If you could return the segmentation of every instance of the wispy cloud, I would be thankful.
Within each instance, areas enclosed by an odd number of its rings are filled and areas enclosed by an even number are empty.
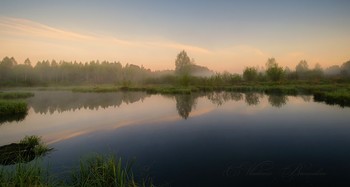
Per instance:
[[[47,38],[57,40],[77,41],[84,42],[93,42],[103,44],[114,44],[120,47],[151,47],[181,49],[186,49],[198,52],[209,52],[206,49],[191,45],[182,44],[170,41],[153,41],[151,42],[146,40],[142,41],[133,41],[121,39],[113,36],[104,36],[95,34],[85,34],[69,31],[63,29],[59,29],[29,20],[25,19],[14,18],[6,17],[0,17],[0,33],[4,33],[8,35],[15,36],[24,36],[40,38]]]
[[[42,24],[32,21],[25,19],[16,18],[4,17],[0,17],[0,27],[2,32],[7,32],[7,34],[18,35],[23,35],[40,37],[44,37],[58,39],[63,40],[61,39],[70,40],[92,40],[97,38],[94,38],[94,37],[77,33],[63,30],[55,28]]]

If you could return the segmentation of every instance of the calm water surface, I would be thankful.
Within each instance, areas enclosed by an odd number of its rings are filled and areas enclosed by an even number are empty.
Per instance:
[[[38,135],[55,150],[45,157],[44,161],[49,163],[52,171],[58,175],[63,174],[79,164],[79,160],[94,153],[114,154],[127,158],[135,158],[134,172],[139,177],[150,176],[158,186],[350,186],[350,109],[313,102],[312,96],[297,96],[265,95],[257,93],[236,93],[218,92],[207,94],[177,95],[149,95],[142,92],[122,93],[75,93],[60,91],[36,91],[34,97],[27,100],[30,108],[29,113],[22,122],[5,122],[0,125],[0,145],[17,142],[26,135]]]

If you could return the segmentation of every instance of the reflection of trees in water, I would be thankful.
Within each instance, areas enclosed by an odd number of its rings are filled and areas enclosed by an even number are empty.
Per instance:
[[[190,113],[195,106],[196,105],[196,101],[199,96],[194,94],[187,94],[183,95],[175,95],[176,105],[177,110],[179,115],[183,118],[186,119],[188,118]]]
[[[287,103],[288,99],[289,98],[285,95],[277,94],[272,94],[268,96],[268,102],[272,105],[270,106],[277,107],[279,107],[277,108],[281,107]]]
[[[245,102],[249,105],[258,105],[260,102],[260,97],[263,97],[263,95],[258,93],[248,92],[249,93],[245,93]]]
[[[37,113],[48,113],[69,111],[71,110],[88,109],[92,110],[114,106],[114,107],[119,106],[123,103],[127,104],[137,102],[151,96],[144,92],[125,92],[103,93],[76,93],[64,91],[44,91],[42,92],[36,92],[34,97],[28,99],[28,105]],[[175,98],[177,111],[182,118],[187,119],[190,113],[196,104],[197,97],[205,97],[213,103],[219,106],[231,100],[236,101],[244,100],[247,105],[258,105],[261,98],[265,96],[261,93],[247,92],[249,93],[229,92],[222,91],[220,92],[213,92],[207,93],[201,92],[183,95],[169,95],[164,97]],[[268,102],[275,107],[280,107],[286,104],[289,99],[283,95],[268,95]],[[12,119],[0,119],[0,123],[3,121],[17,121],[22,119],[26,116],[19,116]],[[302,96],[300,97],[306,101],[308,101],[312,98],[309,96]]]
[[[301,95],[298,97],[300,97],[304,100],[302,101],[309,102],[310,102],[312,98],[312,96],[308,95]]]
[[[242,93],[234,92],[212,92],[207,94],[207,98],[215,104],[219,106],[223,104],[228,101],[232,100],[237,101],[241,100],[243,98],[243,94]]]
[[[144,99],[150,95],[144,92],[126,92],[104,93],[76,93],[61,91],[46,91],[44,92],[36,92],[34,97],[28,99],[28,105],[33,108],[36,113],[52,113],[56,111],[61,112],[73,110],[85,109],[89,109],[91,110],[100,108],[106,108],[112,106],[119,106],[123,103],[127,104],[136,102]]]
[[[27,113],[21,113],[23,114],[9,115],[5,115],[7,116],[1,115],[0,116],[0,124],[7,122],[15,122],[13,121],[19,122],[24,120],[27,115]]]

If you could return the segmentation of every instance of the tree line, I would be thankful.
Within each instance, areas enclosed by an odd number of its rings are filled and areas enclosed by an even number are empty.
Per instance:
[[[144,67],[131,64],[126,64],[124,67],[120,62],[94,61],[84,63],[80,62],[70,62],[64,61],[56,62],[55,60],[49,61],[39,61],[33,66],[30,60],[26,59],[23,64],[19,64],[13,57],[5,57],[0,64],[0,84],[4,86],[15,85],[29,86],[57,84],[64,85],[78,85],[86,83],[95,84],[122,84],[126,85],[132,82],[139,82],[145,78],[150,76],[152,73],[150,69],[145,69]]]
[[[275,58],[269,58],[265,64],[265,68],[251,67],[246,67],[241,74],[232,74],[228,72],[219,73],[215,73],[206,67],[195,64],[194,60],[190,58],[184,50],[177,55],[175,62],[175,70],[154,71],[132,64],[127,64],[124,66],[119,62],[97,61],[83,62],[51,61],[46,60],[37,62],[33,67],[31,60],[27,59],[23,63],[19,63],[12,57],[5,57],[0,62],[0,86],[38,86],[61,85],[108,84],[112,84],[124,86],[148,84],[168,84],[185,86],[192,85],[227,85],[245,82],[261,82],[294,81],[323,81],[327,80],[338,81],[350,81],[350,61],[345,62],[340,66],[335,65],[324,69],[317,63],[314,68],[310,68],[307,61],[301,60],[293,70],[288,67],[283,68],[277,62]]]

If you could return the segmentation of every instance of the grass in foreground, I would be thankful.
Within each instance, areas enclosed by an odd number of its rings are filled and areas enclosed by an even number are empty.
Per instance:
[[[1,168],[0,166],[0,186],[5,187],[25,187],[29,186],[42,187],[56,186],[60,186],[58,182],[55,181],[48,176],[46,171],[42,168],[37,160],[35,162],[31,163],[25,163],[27,164],[21,163],[17,164],[15,167],[11,168]]]
[[[49,148],[46,144],[42,142],[41,138],[37,136],[27,136],[18,143],[14,143],[6,145],[0,147],[0,164],[3,165],[10,165],[20,163],[29,162],[33,160],[37,157],[43,156],[52,150],[52,148]]]
[[[132,166],[133,162],[122,162],[122,158],[118,158],[114,156],[96,155],[80,160],[80,166],[73,170],[70,176],[65,177],[66,181],[56,179],[54,175],[50,175],[47,169],[45,169],[40,163],[38,159],[33,160],[53,150],[43,143],[40,137],[36,136],[27,136],[18,143],[14,143],[0,147],[0,185],[5,187],[16,186],[22,187],[27,186],[76,186],[80,187],[86,186],[109,187],[128,187],[149,186],[153,186],[150,180],[142,180],[141,182],[137,182],[134,177],[132,170]],[[2,165],[8,165],[11,164],[14,166],[1,166]],[[31,160],[26,160],[29,156]]]
[[[136,182],[136,181],[132,172],[132,166],[133,162],[127,162],[125,166],[123,166],[122,158],[117,158],[114,156],[109,156],[97,155],[90,158],[80,161],[80,167],[76,169],[73,173],[72,178],[72,186],[97,186],[102,187],[106,186],[117,187],[126,187],[149,186],[153,186],[150,181],[145,180],[140,183]]]
[[[135,179],[131,169],[132,163],[127,163],[124,165],[121,158],[117,158],[113,156],[107,156],[98,155],[82,160],[79,167],[72,171],[72,176],[67,176],[65,181],[60,181],[43,168],[37,160],[35,162],[24,164],[22,163],[18,164],[13,168],[4,168],[0,166],[0,186],[8,187],[17,186],[21,187],[28,186],[65,186],[88,187],[92,186],[97,187],[137,187],[154,186],[150,180],[144,180],[138,183]]]

